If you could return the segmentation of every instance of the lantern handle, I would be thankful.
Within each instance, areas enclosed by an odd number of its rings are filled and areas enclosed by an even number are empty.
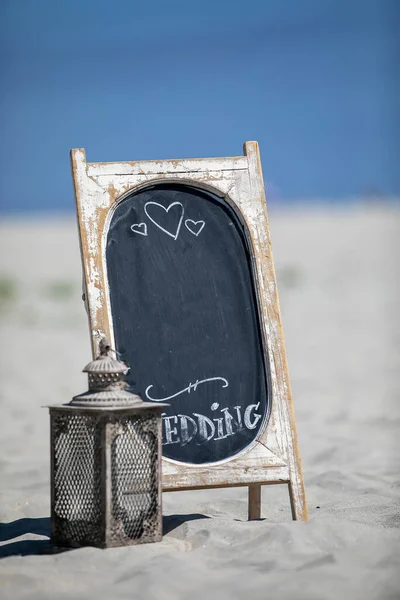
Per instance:
[[[99,348],[100,356],[109,356],[109,352],[113,352],[118,360],[121,356],[119,352],[112,348],[111,347],[110,343],[107,337],[102,337],[99,343]]]

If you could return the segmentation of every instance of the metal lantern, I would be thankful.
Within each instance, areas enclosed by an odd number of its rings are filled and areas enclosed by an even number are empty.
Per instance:
[[[160,541],[162,536],[161,477],[161,413],[165,404],[143,402],[140,397],[129,392],[123,378],[128,370],[127,364],[110,357],[111,349],[106,339],[100,342],[100,355],[82,370],[88,373],[89,391],[73,398],[69,404],[49,407],[51,424],[51,542],[63,546],[88,546],[109,547]]]

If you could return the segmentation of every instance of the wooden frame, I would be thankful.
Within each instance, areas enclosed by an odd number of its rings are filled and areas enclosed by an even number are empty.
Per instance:
[[[85,295],[94,356],[97,352],[99,339],[105,335],[114,343],[105,258],[105,245],[109,222],[117,204],[133,192],[157,183],[176,182],[207,190],[222,198],[233,208],[244,227],[250,250],[270,389],[272,393],[272,408],[266,427],[261,431],[255,443],[234,458],[212,465],[186,465],[163,458],[163,491],[172,491],[212,487],[249,486],[249,519],[261,517],[261,484],[288,484],[293,519],[307,520],[307,511],[287,364],[271,245],[261,165],[257,142],[245,142],[244,156],[223,158],[158,161],[142,161],[118,163],[87,163],[84,149],[71,150],[71,158],[78,217],[85,286]]]

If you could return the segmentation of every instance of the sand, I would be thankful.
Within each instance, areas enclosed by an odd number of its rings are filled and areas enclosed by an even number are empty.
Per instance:
[[[1,334],[0,385],[0,598],[4,599],[184,599],[294,599],[299,600],[400,599],[399,432],[400,416],[399,387],[400,339],[398,257],[399,252],[400,210],[394,206],[289,209],[271,212],[270,221],[310,516],[308,524],[291,521],[286,485],[263,488],[262,521],[247,522],[246,488],[164,494],[165,536],[160,544],[105,550],[86,548],[55,554],[49,553],[49,416],[43,405],[67,401],[87,387],[81,369],[91,357],[87,322],[81,299],[80,259],[75,219],[7,219],[0,224],[0,330]]]

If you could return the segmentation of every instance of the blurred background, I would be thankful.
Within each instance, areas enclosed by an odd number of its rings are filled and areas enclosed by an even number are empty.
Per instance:
[[[240,155],[245,140],[259,140],[288,354],[299,422],[310,428],[321,398],[325,400],[322,417],[346,402],[346,410],[362,415],[368,402],[380,413],[396,396],[400,349],[398,269],[399,208],[400,4],[399,0],[209,0],[195,1],[82,0],[0,0],[1,121],[0,260],[0,333],[7,349],[0,361],[0,403],[4,401],[11,419],[27,418],[25,436],[47,458],[47,419],[37,413],[38,405],[70,398],[87,385],[81,369],[91,355],[86,315],[81,298],[81,270],[69,154],[70,148],[85,147],[89,162]],[[3,442],[11,458],[10,475],[16,484],[13,428],[4,421]],[[15,357],[28,350],[30,356],[22,377]],[[36,462],[34,454],[24,452],[24,460]]]
[[[399,551],[394,548],[394,528],[398,526],[400,390],[399,250],[400,0],[4,0],[0,0],[0,337],[2,344],[0,363],[0,521],[17,523],[14,536],[21,536],[23,518],[45,522],[49,512],[49,422],[43,405],[65,402],[88,386],[81,370],[91,357],[87,319],[81,298],[81,269],[69,153],[70,148],[85,147],[88,162],[226,156],[240,155],[245,140],[259,141],[291,379],[312,529],[270,529],[270,521],[291,520],[285,485],[263,491],[263,514],[270,520],[247,531],[245,544],[265,542],[259,560],[270,559],[257,570],[237,571],[239,588],[257,576],[275,578],[277,597],[297,598],[301,588],[315,598],[373,598],[398,598]],[[8,573],[12,598],[36,588],[39,598],[54,598],[54,589],[67,590],[72,580],[86,599],[95,585],[97,598],[120,598],[110,583],[113,571],[96,557],[84,583],[79,552],[44,571],[29,557]],[[205,513],[210,527],[221,522],[221,543],[212,535],[201,540],[211,557],[226,556],[226,532],[235,531],[241,540],[246,512],[246,488],[168,494],[163,507],[167,514]],[[187,594],[192,595],[196,572],[201,586],[211,577],[205,557],[188,568],[171,545],[177,567],[166,561],[164,589],[178,590],[182,573],[187,574]],[[184,526],[173,534],[196,547],[194,530]],[[37,539],[47,538],[48,529],[28,531],[30,554]],[[21,537],[0,550],[0,556],[20,552]],[[224,585],[231,578],[221,566],[242,564],[242,553],[238,562],[217,562]],[[368,595],[379,578],[376,596]],[[284,558],[276,563],[276,551]]]
[[[73,147],[85,147],[88,161],[109,161],[241,155],[243,141],[256,139],[260,144],[269,202],[296,200],[342,202],[361,197],[392,197],[400,193],[399,147],[400,63],[400,3],[396,0],[224,0],[148,0],[142,3],[137,0],[0,0],[1,129],[1,174],[0,211],[74,211],[68,152]]]
[[[1,435],[5,456],[10,456],[9,475],[17,487],[21,483],[15,467],[15,455],[37,466],[34,446],[47,461],[47,415],[37,413],[39,405],[68,399],[87,385],[81,370],[91,355],[86,315],[81,298],[81,269],[69,153],[70,148],[84,147],[89,162],[240,155],[244,141],[256,139],[260,145],[286,342],[300,432],[320,428],[313,420],[340,412],[341,403],[360,417],[369,405],[381,415],[398,394],[397,376],[400,359],[398,260],[400,174],[399,163],[400,91],[400,2],[396,0],[202,0],[140,1],[136,0],[0,0],[1,129],[0,252],[0,334],[7,349],[0,358],[1,400],[12,423],[4,420]],[[27,421],[21,428],[31,451],[23,450],[13,432],[13,419],[22,420]],[[303,448],[306,468],[311,469],[316,442]],[[30,354],[22,378],[16,356]],[[47,486],[47,475],[36,478]],[[317,410],[322,397],[324,401],[322,413]]]

